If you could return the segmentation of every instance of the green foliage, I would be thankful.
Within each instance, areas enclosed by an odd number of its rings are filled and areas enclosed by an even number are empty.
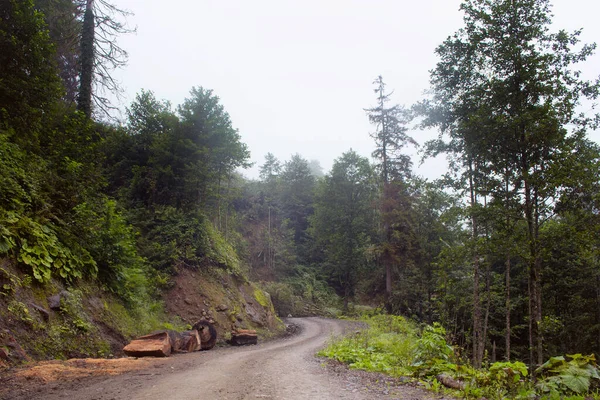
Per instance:
[[[528,367],[523,363],[519,361],[513,362],[506,361],[504,362],[498,362],[491,364],[488,370],[488,375],[489,379],[482,383],[492,387],[488,390],[496,393],[494,394],[504,394],[515,397],[521,392],[525,392],[529,385],[524,380],[528,375]]]
[[[116,201],[105,198],[98,198],[93,201],[81,203],[75,207],[74,212],[76,224],[76,233],[79,241],[89,251],[97,265],[99,278],[104,284],[126,301],[132,302],[137,301],[142,302],[146,301],[146,290],[149,285],[146,277],[145,260],[137,254],[134,230],[127,223],[117,208]]]
[[[281,282],[267,282],[262,284],[262,285],[266,292],[270,294],[277,315],[284,317],[289,315],[296,316],[300,316],[304,315],[304,305],[305,303],[301,297],[294,294],[292,287],[288,284]]]
[[[415,352],[415,361],[411,364],[416,374],[421,377],[436,376],[442,372],[457,371],[457,366],[452,361],[454,354],[452,346],[448,345],[445,337],[446,331],[438,322],[431,326],[426,326],[417,342]]]
[[[46,163],[37,156],[30,156],[17,145],[9,141],[8,135],[0,129],[0,205],[7,210],[22,210],[29,206],[37,196],[40,188],[39,175],[40,177],[40,170],[34,167],[37,163],[41,169]],[[4,251],[6,244],[0,243],[0,251]]]
[[[588,392],[594,383],[596,387],[600,386],[600,377],[594,354],[586,356],[579,354],[572,355],[552,357],[536,370],[536,375],[540,377],[536,386],[543,393],[552,396],[568,394],[583,394]]]
[[[89,273],[93,276],[96,272],[96,264],[87,250],[76,246],[74,251],[59,239],[56,229],[53,224],[49,223],[42,224],[28,217],[9,211],[2,213],[0,209],[0,226],[2,230],[2,242],[9,245],[3,247],[7,250],[1,253],[6,253],[14,247],[16,251],[16,259],[30,270],[34,278],[40,282],[48,282],[52,276],[70,281],[82,277],[84,273]]]
[[[314,213],[310,218],[310,235],[321,256],[320,265],[326,276],[346,303],[354,297],[356,285],[363,271],[369,267],[366,250],[371,243],[371,238],[375,233],[375,215],[372,206],[376,193],[374,174],[368,160],[360,156],[355,151],[348,151],[335,160],[331,173],[327,175],[319,182],[315,197]]]
[[[296,317],[300,316],[323,315],[334,317],[341,314],[340,305],[340,300],[331,287],[324,281],[316,276],[315,273],[305,267],[299,266],[295,266],[296,274],[283,280],[283,282],[264,282],[262,285],[265,291],[269,293],[276,312],[280,316],[285,317],[290,314]]]
[[[33,326],[34,320],[31,315],[27,306],[23,303],[19,301],[15,300],[11,300],[7,307],[8,312],[12,314],[16,318],[21,321]]]
[[[139,214],[132,214],[130,218],[135,226],[140,229],[142,236],[139,241],[141,254],[148,259],[153,267],[159,271],[173,273],[180,267],[196,269],[208,265],[214,265],[240,277],[245,276],[238,256],[232,246],[201,212],[184,212],[172,207],[159,207],[152,213],[145,210],[138,210]]]
[[[395,376],[401,376],[409,373],[411,363],[413,359],[416,341],[416,329],[410,322],[399,316],[379,315],[362,320],[368,325],[368,329],[363,329],[352,335],[339,339],[335,339],[323,350],[317,353],[321,356],[331,358],[347,364],[352,368],[361,369],[369,371],[386,373]]]
[[[11,137],[25,148],[35,149],[38,144],[38,136],[45,120],[55,106],[61,95],[61,85],[54,62],[54,49],[49,37],[43,16],[35,7],[33,0],[8,0],[0,2],[0,65],[2,69],[2,78],[0,82],[0,130],[13,128]]]
[[[519,361],[514,362],[498,362],[494,363],[489,367],[489,371],[491,379],[507,384],[509,384],[517,382],[521,379],[528,376],[528,369],[526,365]]]

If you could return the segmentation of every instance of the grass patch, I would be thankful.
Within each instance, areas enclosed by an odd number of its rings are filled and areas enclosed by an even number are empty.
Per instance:
[[[490,400],[513,399],[600,400],[600,374],[594,355],[586,355],[577,354],[552,358],[536,370],[537,382],[531,380],[531,372],[525,364],[518,361],[508,362],[504,361],[488,364],[479,370],[474,368],[466,361],[458,358],[454,348],[447,343],[445,329],[437,323],[432,326],[426,326],[420,331],[415,324],[400,316],[376,315],[360,319],[369,326],[361,331],[345,337],[335,339],[317,355],[334,359],[347,364],[350,368],[382,373],[395,377],[406,376],[423,381],[426,387],[435,392],[446,392],[459,398],[470,399],[486,398]],[[443,386],[442,381],[458,382],[463,389],[451,390]]]
[[[378,315],[363,319],[368,328],[340,339],[334,340],[323,350],[318,354],[348,364],[350,368],[385,373],[396,377],[411,374],[410,366],[414,358],[417,338],[418,339],[416,326],[411,322],[400,316]]]

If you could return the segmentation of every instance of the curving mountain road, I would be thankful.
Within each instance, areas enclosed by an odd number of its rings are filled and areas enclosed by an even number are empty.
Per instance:
[[[332,335],[338,335],[351,326],[347,322],[317,318],[298,318],[289,320],[300,327],[302,332],[288,338],[248,347],[215,349],[211,351],[178,355],[152,368],[109,378],[100,381],[84,383],[79,387],[55,390],[44,393],[42,398],[47,400],[62,399],[95,399],[99,400],[136,399],[142,400],[161,399],[217,399],[221,400],[274,399],[314,400],[319,399],[430,399],[435,397],[414,387],[403,386],[392,389],[370,389],[371,381],[349,376],[345,373],[332,373],[313,356]]]

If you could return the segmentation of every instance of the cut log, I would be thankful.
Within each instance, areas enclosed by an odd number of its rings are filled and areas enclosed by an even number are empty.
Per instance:
[[[125,346],[123,350],[126,355],[133,357],[145,357],[149,356],[160,357],[167,357],[171,354],[172,346],[168,331],[162,331],[155,333],[139,337]]]
[[[201,339],[199,334],[197,330],[194,329],[189,331],[185,331],[181,333],[181,343],[179,351],[186,352],[192,352],[201,350]]]
[[[201,350],[207,350],[211,349],[215,346],[217,339],[217,332],[213,325],[209,321],[201,320],[194,324],[193,329],[197,330],[200,336],[201,342]]]
[[[171,352],[178,352],[180,349],[182,345],[182,337],[180,333],[174,330],[167,330],[166,332],[168,333],[171,345]]]
[[[230,342],[232,345],[239,346],[246,345],[257,344],[257,335],[255,330],[247,330],[239,329],[232,333],[232,337]]]

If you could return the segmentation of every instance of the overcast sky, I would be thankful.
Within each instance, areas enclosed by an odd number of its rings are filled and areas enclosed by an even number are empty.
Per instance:
[[[434,48],[463,25],[459,10],[460,0],[268,0],[113,0],[115,4],[134,13],[128,20],[129,25],[137,27],[137,33],[120,38],[119,43],[130,53],[128,66],[116,74],[126,90],[123,105],[128,105],[142,88],[153,91],[159,99],[169,100],[175,106],[183,102],[193,85],[211,89],[217,94],[250,151],[256,166],[244,172],[247,177],[255,178],[267,152],[271,152],[283,162],[296,152],[308,159],[317,159],[327,173],[335,159],[351,148],[365,156],[369,156],[374,146],[369,134],[373,130],[363,109],[374,105],[373,80],[381,74],[393,94],[393,102],[408,106],[420,100],[428,86],[429,72],[436,64]],[[596,0],[554,0],[554,27],[569,30],[584,28],[583,42],[600,42],[600,2]],[[419,167],[415,156],[416,172],[428,178],[436,177],[445,170],[442,160],[432,160]],[[596,55],[582,68],[588,79],[600,73],[600,55]],[[412,135],[420,143],[436,133],[413,130]]]

